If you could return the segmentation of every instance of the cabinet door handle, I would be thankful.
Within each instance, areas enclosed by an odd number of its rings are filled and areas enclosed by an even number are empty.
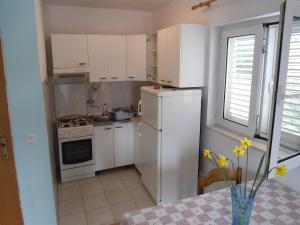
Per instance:
[[[118,77],[113,77],[110,79],[118,79]]]
[[[122,126],[117,126],[119,127],[115,127],[118,128],[122,128]]]
[[[165,82],[165,80],[161,80],[161,82]]]
[[[81,62],[77,64],[80,66],[83,66],[87,64],[83,62]]]
[[[130,76],[129,77],[130,79],[134,79],[136,77]]]
[[[105,77],[100,77],[101,81],[102,80],[108,79]]]
[[[167,81],[167,83],[172,83],[172,81]]]
[[[106,128],[103,130],[110,130],[112,128]]]

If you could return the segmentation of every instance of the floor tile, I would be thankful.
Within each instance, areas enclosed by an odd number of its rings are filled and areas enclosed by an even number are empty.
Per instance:
[[[64,216],[70,214],[78,213],[80,212],[84,212],[83,204],[82,199],[72,199],[70,200],[69,200],[61,202],[58,203],[58,215],[60,216]]]
[[[59,225],[87,225],[86,218],[85,219],[85,214],[83,213],[77,213],[75,214],[71,214],[66,216],[60,217],[59,216],[58,222],[59,220]]]
[[[96,183],[100,181],[95,177],[90,177],[88,178],[87,178],[79,180],[79,184],[82,185],[93,183]]]
[[[128,190],[132,198],[134,199],[143,197],[148,196],[148,192],[146,190],[143,185],[134,185],[136,186],[132,186],[128,187]]]
[[[119,178],[119,176],[118,172],[110,171],[111,172],[107,172],[99,174],[97,177],[101,181],[109,179]]]
[[[142,209],[152,207],[156,205],[154,201],[149,197],[147,197],[149,196],[145,197],[134,199],[134,201],[138,209]]]
[[[111,210],[110,208],[101,208],[97,209],[86,212],[86,216],[88,224],[89,225],[102,225],[110,223],[112,223],[115,221]]]
[[[58,185],[58,189],[62,189],[66,188],[77,187],[79,186],[79,182],[77,181],[72,181],[68,182],[64,182],[64,183],[59,182]]]
[[[119,221],[122,219],[123,215],[127,212],[129,212],[137,210],[137,208],[134,202],[132,201],[127,201],[129,202],[118,203],[120,204],[111,205],[111,206],[113,213],[115,219]]]
[[[80,185],[81,193],[83,197],[87,196],[92,195],[100,194],[104,192],[102,187],[100,183],[101,182],[96,182],[98,183],[89,183],[84,185]]]
[[[65,188],[58,190],[58,200],[59,202],[68,200],[72,199],[76,199],[81,198],[81,194],[80,189],[79,187],[73,187],[69,188]]]
[[[119,178],[108,179],[101,181],[102,186],[104,190],[105,191],[109,191],[118,189],[125,188],[125,186],[122,181],[121,178],[117,177]]]
[[[110,204],[113,204],[127,201],[131,200],[131,199],[130,195],[126,189],[116,189],[118,190],[109,191],[111,192],[106,192],[106,195]]]
[[[140,185],[141,183],[141,179],[139,175],[135,174],[130,174],[132,175],[129,175],[125,177],[121,177],[122,180],[125,185],[128,186]]]
[[[88,211],[94,209],[105,207],[109,207],[109,205],[105,195],[103,194],[98,194],[100,195],[96,195],[88,196],[83,198],[84,207],[85,211]]]
[[[136,169],[135,168],[131,168],[129,169],[123,169],[118,171],[118,173],[120,176],[121,177],[125,177],[133,175],[139,175]]]

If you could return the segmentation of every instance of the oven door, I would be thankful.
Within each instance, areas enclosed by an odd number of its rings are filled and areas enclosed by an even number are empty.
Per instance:
[[[60,164],[61,170],[62,170],[81,167],[95,164],[94,155],[94,145],[93,138],[94,137],[90,136],[89,137],[85,137],[72,139],[67,139],[59,140],[59,146]]]

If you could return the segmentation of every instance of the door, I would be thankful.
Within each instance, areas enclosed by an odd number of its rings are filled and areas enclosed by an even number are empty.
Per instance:
[[[142,91],[141,96],[141,117],[143,121],[152,127],[157,130],[161,130],[161,104],[162,100],[161,97],[154,95],[148,93],[144,91]]]
[[[113,126],[98,126],[94,128],[94,133],[95,149],[95,153],[96,171],[114,168],[114,141]]]
[[[110,79],[114,81],[116,81],[125,80],[126,74],[126,36],[110,35],[108,37],[108,62]]]
[[[167,29],[162,29],[164,30],[159,30],[157,33],[157,51],[158,49],[157,58],[157,79],[158,83],[163,84],[167,84],[167,42]]]
[[[275,77],[275,89],[273,94],[272,113],[269,143],[268,142],[269,160],[270,158],[269,165],[270,169],[275,166],[282,164],[286,165],[288,170],[290,170],[300,166],[300,88],[299,90],[300,82],[300,2],[297,0],[288,0],[281,5],[281,14],[280,19],[277,55],[277,65]],[[270,176],[274,176],[274,171]]]
[[[126,37],[126,42],[127,46],[126,50],[127,56],[127,79],[130,80],[142,81],[146,81],[146,35],[130,35]]]
[[[141,164],[140,162],[142,181],[148,191],[156,203],[160,202],[160,168],[161,136],[161,132],[154,129],[146,123],[142,122],[141,125],[141,141],[140,150]]]
[[[132,136],[132,129],[130,129],[131,125],[130,123],[115,123],[114,128],[114,155],[115,167],[118,167],[133,164],[133,155]]]
[[[88,68],[88,54],[87,39],[87,35],[64,34],[52,34],[51,37],[52,52],[53,62],[53,68],[57,69],[68,68]]]
[[[108,64],[108,45],[107,47],[108,41],[107,36],[103,35],[88,35],[88,51],[89,55],[90,73],[90,77],[89,75],[90,82],[97,82],[102,81],[100,82],[106,81],[109,79]]]
[[[180,31],[181,33],[180,27],[178,24],[177,26],[173,26],[167,29],[167,81],[166,81],[168,85],[175,86],[179,86],[179,80],[180,60],[180,52],[181,46],[180,41],[181,43],[180,37],[181,39]]]
[[[1,42],[0,43],[0,109],[0,138],[1,142],[0,149],[0,200],[0,224],[3,225],[9,224],[10,225],[22,225],[23,223],[22,215],[21,210],[19,198],[19,193],[16,175],[13,150],[10,127],[8,110],[8,106],[5,81]]]

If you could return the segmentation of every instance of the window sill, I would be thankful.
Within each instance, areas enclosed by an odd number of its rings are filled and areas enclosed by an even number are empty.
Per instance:
[[[215,125],[210,125],[212,126],[208,126],[208,128],[221,134],[234,140],[239,141],[245,136],[243,136],[237,133],[222,127]],[[248,138],[251,140],[252,144],[253,147],[263,152],[267,152],[267,142],[263,140],[259,140],[254,138]]]

